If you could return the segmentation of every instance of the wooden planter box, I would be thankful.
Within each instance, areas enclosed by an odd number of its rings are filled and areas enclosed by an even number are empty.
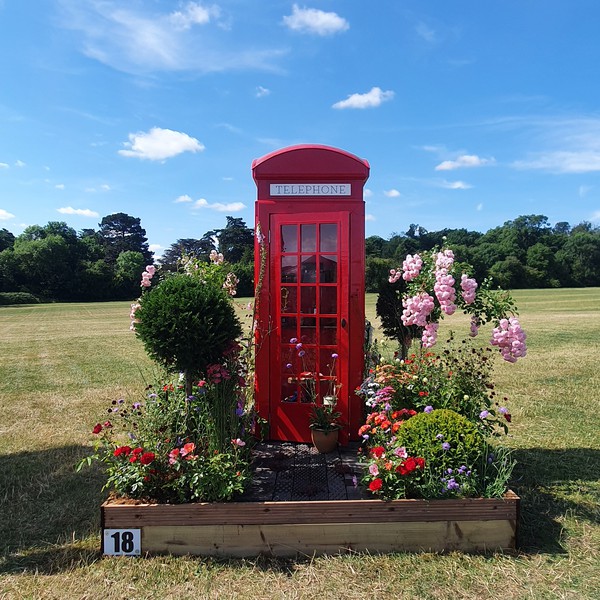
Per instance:
[[[150,553],[162,553],[241,557],[250,557],[262,554],[282,557],[360,551],[379,553],[407,551],[452,551],[476,552],[515,549],[520,499],[510,490],[502,499],[399,500],[395,501],[364,500],[273,502],[206,503],[177,505],[160,505],[107,502],[101,506],[103,553],[131,555]]]

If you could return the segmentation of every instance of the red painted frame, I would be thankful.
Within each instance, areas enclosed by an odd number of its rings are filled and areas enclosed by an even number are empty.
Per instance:
[[[280,400],[282,345],[280,322],[279,281],[275,281],[280,257],[276,252],[274,224],[338,222],[344,235],[339,238],[339,287],[337,313],[340,334],[338,342],[340,388],[338,405],[345,425],[339,437],[342,443],[355,439],[363,417],[362,401],[353,392],[362,381],[364,365],[365,281],[365,241],[363,188],[370,171],[368,162],[340,149],[316,145],[302,145],[281,149],[254,161],[252,165],[253,177],[257,186],[256,225],[261,234],[256,236],[255,269],[257,315],[256,344],[256,406],[259,414],[270,421],[270,439],[303,442],[309,441],[308,416],[310,407],[306,404],[284,405]],[[350,192],[343,196],[279,196],[271,194],[271,184],[291,184],[310,184],[350,183]]]

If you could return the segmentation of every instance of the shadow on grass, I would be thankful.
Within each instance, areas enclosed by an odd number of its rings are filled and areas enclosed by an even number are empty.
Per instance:
[[[0,574],[27,571],[50,574],[89,564],[100,558],[96,537],[99,531],[99,508],[106,494],[100,492],[105,478],[97,467],[76,473],[74,467],[89,451],[87,447],[73,445],[48,450],[0,456],[0,548]],[[558,450],[531,448],[514,450],[514,455],[518,462],[514,475],[513,489],[522,498],[519,542],[520,550],[529,553],[565,553],[561,519],[566,516],[600,525],[600,450],[581,448]],[[258,560],[257,565],[266,569],[292,573],[295,561]]]
[[[513,489],[521,498],[521,515],[519,535],[519,549],[525,552],[536,553],[565,553],[562,518],[568,516],[594,524],[600,525],[600,450],[585,448],[557,449],[529,448],[514,450],[514,456],[518,462],[513,475],[514,482]]]
[[[99,508],[104,496],[101,490],[104,479],[98,468],[85,469],[80,473],[75,472],[75,466],[89,451],[86,447],[73,445],[59,448],[0,456],[0,557],[0,573],[35,570],[41,573],[52,573],[69,568],[76,564],[88,563],[99,557],[99,548],[87,548],[84,539],[99,532]]]

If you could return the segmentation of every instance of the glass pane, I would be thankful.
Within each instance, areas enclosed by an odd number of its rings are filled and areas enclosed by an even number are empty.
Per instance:
[[[297,244],[297,225],[281,225],[281,252],[297,252],[298,247]]]
[[[281,385],[281,401],[287,403],[293,403],[299,401],[298,386],[296,382],[295,383],[296,377],[292,374],[283,374]]]
[[[301,318],[300,337],[303,343],[307,343],[312,344],[316,343],[316,318],[308,317]]]
[[[296,317],[281,317],[281,341],[284,343],[288,343],[290,339],[297,337],[297,321]]]
[[[301,252],[316,252],[316,224],[305,224],[301,226]]]
[[[319,274],[321,283],[337,283],[337,261],[338,259],[336,255],[322,255],[319,259]]]
[[[301,272],[301,283],[316,283],[316,255],[310,255],[302,257]]]
[[[316,286],[302,286],[301,289],[301,308],[300,312],[303,314],[315,314],[317,310],[316,305]]]
[[[320,297],[319,312],[329,314],[337,314],[337,287],[331,286],[326,287],[320,287]]]
[[[321,386],[321,391],[323,396],[337,396],[339,376],[338,376],[339,358],[333,356],[336,354],[335,350],[329,349],[322,349],[320,352],[320,372],[322,373],[323,379]]]
[[[288,287],[281,287],[281,313],[295,313],[297,310],[297,286],[290,286]]]
[[[320,345],[337,345],[337,318],[321,318],[320,321]]]
[[[297,256],[282,256],[281,259],[281,279],[282,283],[297,283],[297,267],[298,261]]]
[[[337,224],[321,224],[320,227],[320,244],[319,244],[321,252],[337,252]]]

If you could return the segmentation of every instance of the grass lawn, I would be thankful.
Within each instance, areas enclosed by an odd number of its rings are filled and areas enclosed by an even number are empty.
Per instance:
[[[600,288],[576,290],[515,291],[522,325],[528,333],[528,357],[513,365],[497,361],[496,380],[498,391],[507,396],[513,419],[509,441],[519,462],[512,487],[522,498],[521,547],[515,555],[407,554],[376,556],[365,554],[286,560],[219,560],[196,557],[155,557],[147,559],[100,558],[99,551],[99,506],[104,496],[102,474],[96,469],[75,473],[73,466],[89,450],[91,429],[113,399],[142,396],[145,383],[152,380],[153,366],[129,329],[128,303],[70,304],[0,307],[0,598],[97,598],[112,599],[261,598],[303,599],[428,598],[549,598],[600,599],[600,371],[597,366],[600,334]],[[448,318],[443,331],[464,329],[467,323],[459,317]],[[366,307],[373,323],[375,297],[369,294]]]

